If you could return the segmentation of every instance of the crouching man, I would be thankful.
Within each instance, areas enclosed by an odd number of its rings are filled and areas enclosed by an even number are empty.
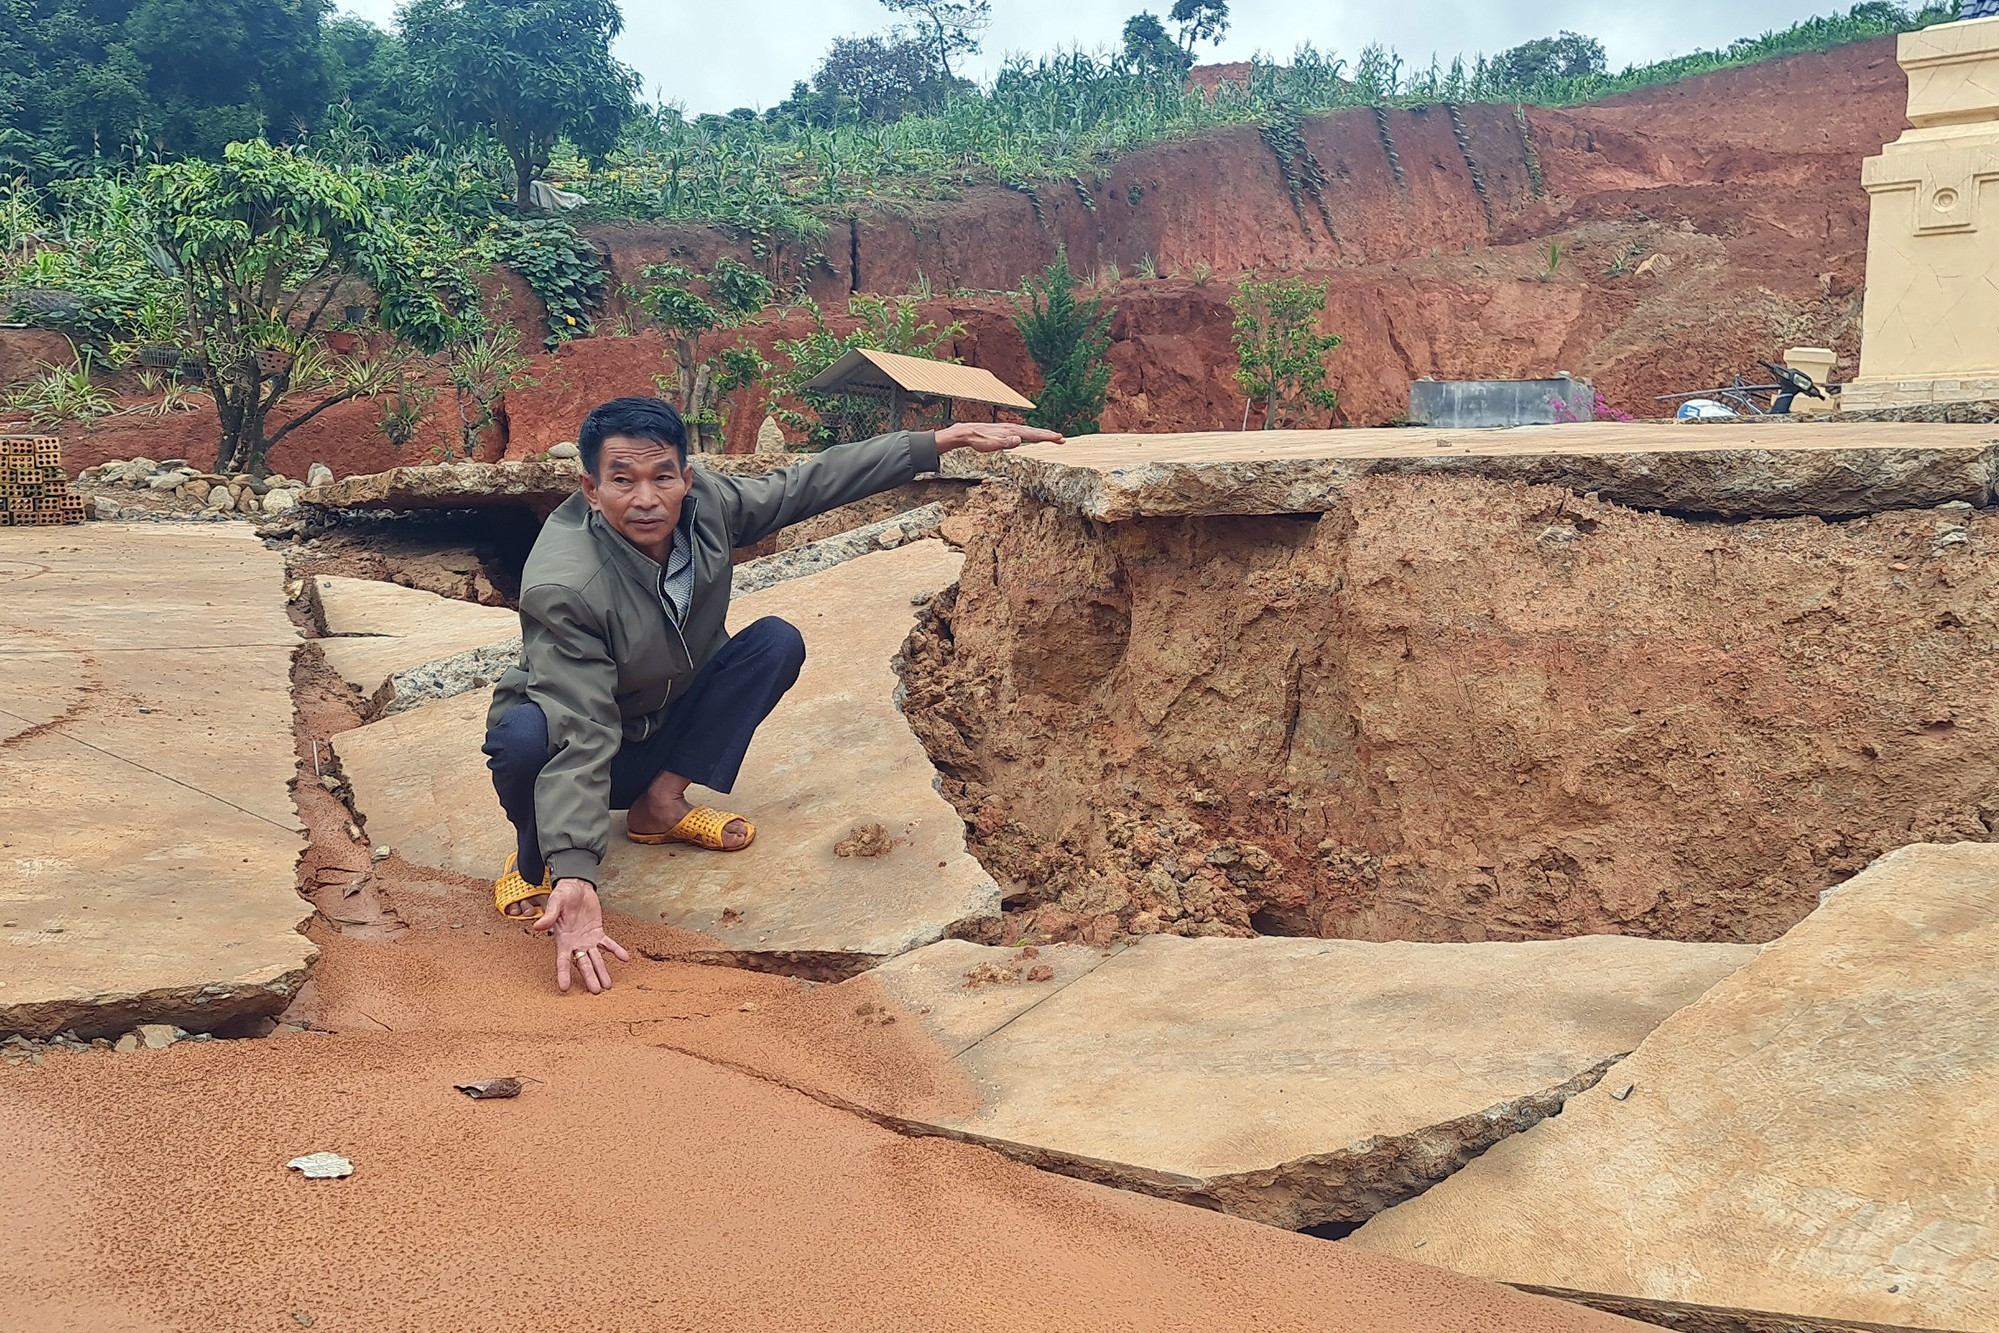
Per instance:
[[[965,446],[985,453],[1062,438],[1053,432],[1003,424],[957,424],[936,432],[899,432],[835,448],[759,477],[738,477],[689,466],[684,425],[675,408],[657,399],[627,396],[593,408],[579,431],[580,489],[548,518],[527,561],[521,585],[522,659],[496,686],[483,750],[518,843],[495,886],[495,906],[510,918],[540,913],[533,927],[555,937],[557,988],[566,992],[577,973],[592,994],[611,985],[605,953],[626,961],[628,952],[604,932],[596,884],[615,809],[626,809],[629,839],[646,844],[684,842],[725,854],[749,847],[756,829],[744,816],[690,803],[689,784],[728,794],[756,730],[796,679],[806,654],[799,630],[779,618],[765,617],[731,638],[724,627],[732,583],[732,551],[800,521],[934,471],[941,451]]]

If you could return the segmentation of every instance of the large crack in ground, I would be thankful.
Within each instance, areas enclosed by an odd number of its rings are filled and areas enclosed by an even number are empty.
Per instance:
[[[1341,1152],[1296,1159],[1266,1170],[1199,1180],[951,1128],[882,1109],[833,1088],[695,1043],[661,1039],[663,1018],[626,1023],[626,1038],[758,1080],[912,1139],[939,1138],[980,1147],[1041,1170],[1332,1238],[1446,1178],[1496,1143],[1560,1112],[1568,1098],[1596,1084],[1615,1058],[1554,1086],[1415,1133],[1360,1142]],[[377,861],[327,739],[364,721],[365,703],[327,667],[309,641],[294,659],[293,678],[299,771],[295,797],[310,838],[299,864],[299,889],[331,928],[362,941],[390,942],[409,929],[395,908],[399,892],[483,894],[485,882],[406,864],[395,854]],[[1704,1333],[1871,1333],[1873,1326],[1644,1302],[1569,1292],[1546,1293],[1657,1324]],[[638,951],[647,959],[780,973],[815,983],[835,982],[863,974],[884,960],[871,955],[761,954],[695,947],[646,947]],[[925,638],[948,637],[956,590],[928,615],[904,656],[922,654]],[[1235,861],[1206,859],[1222,872],[1246,859],[1255,875],[1254,845],[1237,843]],[[293,616],[312,637],[321,632],[308,610],[295,604]],[[993,926],[961,922],[961,937],[993,932]],[[376,1029],[396,1032],[396,1024],[357,1010]],[[294,1010],[313,1007],[309,989]]]

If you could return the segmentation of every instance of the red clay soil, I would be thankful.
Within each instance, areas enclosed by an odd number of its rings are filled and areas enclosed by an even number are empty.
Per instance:
[[[964,1095],[911,1021],[886,1025],[843,1004],[799,1008],[800,982],[636,957],[602,998],[553,992],[547,945],[492,919],[477,889],[431,886],[394,895],[403,931],[369,942],[314,930],[323,946],[309,1031],[250,1041],[183,1044],[159,1053],[60,1055],[0,1072],[10,1151],[0,1155],[0,1330],[22,1333],[273,1330],[750,1329],[1269,1328],[1549,1333],[1636,1327],[1608,1316],[1198,1210],[1040,1173],[971,1146],[905,1138],[784,1086],[823,1069],[916,1098]],[[350,1179],[308,1182],[283,1164],[322,1149],[354,1161]],[[471,1101],[451,1085],[505,1074],[527,1082],[517,1101]],[[679,1052],[706,1042],[762,1078]],[[666,934],[619,921],[627,942],[660,949]]]
[[[980,496],[996,510],[972,529],[956,601],[942,597],[906,652],[907,711],[1014,910],[1006,934],[1107,941],[1119,932],[1265,933],[1450,941],[1625,933],[1684,939],[1768,941],[1810,912],[1819,894],[1885,851],[1913,842],[1993,839],[1999,795],[1987,757],[1999,728],[1998,575],[1978,553],[1999,543],[1999,519],[1978,511],[1886,513],[1839,524],[1811,518],[1718,525],[1634,511],[1545,488],[1450,478],[1374,478],[1327,516],[1084,522],[1004,491]]]
[[[324,953],[276,1037],[177,1045],[163,1052],[61,1054],[0,1069],[10,1150],[0,1156],[0,1333],[234,1333],[238,1330],[743,1329],[1280,1329],[1568,1333],[1638,1327],[1606,1315],[1192,1208],[1050,1175],[966,1144],[904,1137],[840,1106],[855,1098],[902,1116],[965,1110],[976,1095],[916,1021],[869,986],[815,987],[792,979],[675,961],[702,937],[617,917],[609,925],[634,954],[604,996],[554,992],[550,944],[491,914],[489,885],[372,859],[344,833],[345,807],[311,777],[309,740],[354,724],[351,698],[307,653],[298,665],[300,813],[312,836],[300,880],[322,911],[309,931]],[[312,1151],[338,1151],[356,1165],[347,1180],[306,1181],[284,1163]],[[470,1101],[453,1085],[505,1075],[526,1084],[517,1100]]]
[[[1724,71],[1570,110],[1477,106],[1343,111],[1304,122],[1310,159],[1281,164],[1253,127],[1222,130],[1133,152],[1079,183],[1050,183],[1030,192],[978,185],[952,200],[834,220],[812,253],[783,248],[758,259],[736,237],[694,226],[595,225],[588,230],[610,270],[613,297],[598,326],[607,333],[635,316],[615,293],[647,264],[668,260],[703,269],[725,252],[763,264],[787,284],[801,275],[839,328],[850,291],[959,293],[922,303],[925,318],[968,325],[952,352],[1032,394],[1039,388],[1002,295],[1065,246],[1079,273],[1117,270],[1109,430],[1178,430],[1243,424],[1225,301],[1243,272],[1289,271],[1331,284],[1325,327],[1347,338],[1330,363],[1343,403],[1332,419],[1368,426],[1400,417],[1413,379],[1543,376],[1563,369],[1592,379],[1618,409],[1664,415],[1652,396],[1711,385],[1800,343],[1835,347],[1845,376],[1856,366],[1867,213],[1859,162],[1901,131],[1906,88],[1890,38]],[[537,386],[511,395],[484,448],[519,458],[573,437],[583,409],[618,393],[647,392],[665,365],[657,340],[602,336],[533,357]],[[452,436],[446,394],[421,439],[398,454],[379,436],[372,404],[348,404],[307,427],[277,452],[273,465],[290,475],[319,460],[343,474],[424,459]],[[213,456],[206,413],[167,426],[128,418],[63,430],[74,468],[115,456]],[[765,412],[748,391],[731,404],[728,447],[747,451]],[[542,306],[516,279],[505,311],[537,349]],[[0,383],[24,377],[47,352],[0,338]],[[794,314],[746,334],[761,349],[806,327]],[[1315,163],[1326,185],[1307,189]]]

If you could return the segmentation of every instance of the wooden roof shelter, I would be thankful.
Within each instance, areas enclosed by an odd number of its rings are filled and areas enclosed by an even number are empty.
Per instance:
[[[909,406],[942,404],[946,423],[953,419],[955,402],[969,402],[1028,411],[1035,405],[987,370],[869,349],[852,349],[805,387],[816,392],[887,400],[889,411],[889,429],[901,429]]]

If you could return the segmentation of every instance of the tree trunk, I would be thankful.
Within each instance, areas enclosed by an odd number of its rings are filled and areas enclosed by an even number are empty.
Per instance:
[[[530,150],[525,144],[518,148],[509,144],[507,149],[516,174],[516,205],[518,210],[525,212],[532,209],[532,186],[534,175],[533,157]]]
[[[695,368],[688,402],[690,413],[685,420],[694,436],[692,443],[697,452],[709,452],[709,445],[720,429],[706,420],[712,410],[714,394],[709,366],[703,364]]]

